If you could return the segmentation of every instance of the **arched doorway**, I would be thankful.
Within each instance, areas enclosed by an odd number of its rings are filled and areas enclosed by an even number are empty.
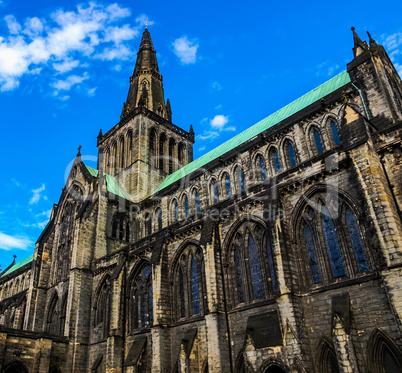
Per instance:
[[[27,373],[27,370],[23,364],[19,362],[16,361],[11,363],[3,370],[3,373]]]
[[[272,365],[268,367],[264,372],[265,373],[286,373],[286,371],[284,369],[277,365]]]

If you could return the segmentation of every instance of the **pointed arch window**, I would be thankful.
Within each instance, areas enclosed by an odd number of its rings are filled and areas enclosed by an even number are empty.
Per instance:
[[[231,197],[231,187],[230,178],[228,174],[227,173],[225,177],[225,181],[226,193],[227,197]]]
[[[319,131],[315,128],[314,127],[313,134],[314,140],[317,153],[320,154],[322,154],[323,153],[323,149],[321,137]]]
[[[342,278],[351,278],[360,274],[369,272],[370,268],[363,242],[361,233],[354,214],[350,208],[338,194],[333,196],[326,194],[317,193],[309,198],[309,204],[303,209],[299,233],[303,238],[303,242],[302,246],[305,250],[304,258],[306,267],[310,269],[311,281],[307,279],[310,284],[326,284]],[[327,203],[322,202],[327,199]]]
[[[130,242],[130,223],[131,222],[127,221],[126,226],[126,242]]]
[[[178,204],[176,200],[175,200],[172,205],[172,212],[173,222],[178,222],[179,220],[179,213]]]
[[[276,277],[274,260],[272,248],[271,243],[269,237],[267,237],[267,249],[268,263],[270,278],[271,285],[272,287],[273,293],[277,293],[277,282]]]
[[[192,311],[193,315],[199,314],[200,313],[200,309],[199,288],[199,279],[197,266],[194,257],[192,257],[191,260],[191,281]]]
[[[219,202],[219,198],[218,185],[215,179],[211,183],[211,191],[213,195],[213,203],[217,203]]]
[[[327,249],[334,278],[337,278],[345,276],[345,270],[342,258],[341,250],[339,244],[334,223],[331,217],[327,208],[324,205],[322,208],[322,226]]]
[[[238,167],[238,175],[239,189],[242,193],[245,189],[244,180],[244,176],[243,169],[240,167]]]
[[[189,214],[189,204],[187,196],[185,196],[184,201],[184,207],[185,213],[185,217],[188,218]]]
[[[152,233],[152,215],[149,213],[147,213],[145,218],[147,229],[147,235],[151,235]]]
[[[158,231],[161,231],[163,227],[162,212],[162,211],[159,207],[156,211],[155,216],[156,214],[157,220]]]
[[[199,193],[197,190],[195,193],[195,200],[196,212],[200,212],[200,202]]]
[[[174,166],[174,157],[173,159],[174,153],[173,155],[175,143],[174,139],[170,139],[169,142],[169,174],[172,174],[174,170],[173,168]]]
[[[355,218],[353,214],[348,207],[346,210],[346,223],[350,237],[351,242],[356,259],[360,274],[361,273],[368,272],[369,269],[368,266],[361,239],[358,226]]]
[[[236,275],[236,285],[237,291],[238,303],[243,303],[245,300],[244,290],[243,283],[243,278],[241,262],[240,250],[237,246],[234,251],[234,259]]]
[[[341,143],[337,127],[335,121],[332,120],[330,123],[331,130],[335,144],[335,145],[339,145]]]
[[[230,264],[228,268],[232,271],[228,282],[230,298],[234,307],[240,303],[249,303],[271,297],[278,291],[277,279],[273,254],[270,240],[266,228],[255,222],[250,221],[242,224],[237,230],[230,242],[229,247],[231,247],[228,260]]]
[[[150,132],[149,139],[149,152],[150,162],[151,166],[155,166],[155,159],[156,153],[155,155],[156,147],[156,134],[154,129],[153,128]]]
[[[291,142],[288,142],[287,145],[287,150],[288,154],[289,162],[290,167],[292,167],[296,166],[296,158],[293,146]]]
[[[260,170],[261,178],[262,181],[266,180],[267,176],[265,164],[264,160],[262,156],[259,156],[258,158],[258,162],[257,162],[259,166]]]
[[[272,159],[274,173],[276,174],[281,172],[281,167],[277,150],[275,149],[271,151],[272,157],[271,155]]]
[[[176,265],[175,271],[174,292],[174,299],[178,300],[174,306],[176,319],[180,319],[193,316],[199,315],[204,313],[205,307],[203,303],[205,283],[204,272],[204,267],[202,251],[194,245],[188,245],[183,251]]]
[[[181,318],[185,317],[185,298],[184,283],[183,272],[181,268],[179,268],[179,292],[180,310],[180,316]]]
[[[164,171],[164,159],[165,155],[164,151],[166,142],[166,136],[163,134],[161,134],[159,142],[159,169],[162,171]]]
[[[125,145],[124,138],[123,136],[120,140],[120,168],[123,169],[125,168]]]
[[[313,279],[314,284],[318,284],[322,282],[320,276],[318,263],[315,246],[313,238],[313,235],[309,226],[305,222],[304,229],[304,237],[306,245],[308,256],[308,260],[312,277]]]
[[[96,295],[94,310],[94,327],[99,328],[101,337],[105,337],[107,335],[109,328],[109,322],[110,318],[109,316],[110,294],[110,279],[107,275],[103,280]]]
[[[250,235],[248,240],[249,258],[251,276],[254,298],[257,299],[262,299],[264,294],[263,293],[262,280],[260,266],[259,258],[257,252],[257,248],[254,240],[252,236]]]
[[[132,331],[139,328],[151,327],[153,323],[153,298],[152,275],[152,269],[149,264],[145,264],[136,275],[132,279],[130,289],[131,294],[130,307],[130,322]]]

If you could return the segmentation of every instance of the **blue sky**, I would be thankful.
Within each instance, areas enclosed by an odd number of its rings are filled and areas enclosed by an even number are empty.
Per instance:
[[[402,25],[400,21],[402,3],[395,1],[279,2],[257,1],[245,3],[238,1],[205,1],[200,2],[166,1],[94,1],[88,2],[36,0],[0,0],[0,121],[1,125],[0,154],[2,161],[0,180],[0,264],[3,270],[12,260],[12,255],[16,253],[18,262],[33,253],[34,244],[47,222],[53,204],[58,202],[69,165],[74,160],[78,145],[82,145],[83,160],[93,166],[97,156],[96,140],[100,127],[105,132],[118,122],[146,19],[158,56],[159,66],[164,78],[165,97],[171,100],[174,123],[187,130],[193,125],[196,133],[195,156],[199,156],[342,71],[352,58],[353,41],[350,27],[354,26],[363,40],[367,38],[365,31],[369,30],[374,38],[385,46],[401,75],[402,71]]]

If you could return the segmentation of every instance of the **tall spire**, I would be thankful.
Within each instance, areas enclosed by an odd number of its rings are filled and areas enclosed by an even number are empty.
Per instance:
[[[377,47],[377,43],[376,42],[372,37],[369,31],[367,31],[367,33],[369,37],[370,48],[374,48]]]
[[[167,114],[167,110],[164,98],[164,93],[162,80],[162,76],[159,71],[156,54],[148,28],[145,28],[138,52],[133,74],[130,79],[130,87],[127,99],[123,106],[123,110],[121,116],[122,118],[138,106],[145,107],[166,119],[171,120],[171,112]]]
[[[368,47],[366,42],[365,41],[363,42],[357,34],[354,27],[351,28],[351,29],[353,33],[354,45],[353,51],[354,55],[354,57],[356,57],[363,53],[363,52],[368,50]]]

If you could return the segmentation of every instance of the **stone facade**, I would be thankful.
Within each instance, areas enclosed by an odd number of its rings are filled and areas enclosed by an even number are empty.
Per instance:
[[[37,242],[32,260],[9,266],[0,277],[0,372],[116,372],[332,372],[402,372],[402,247],[401,211],[402,205],[402,83],[384,48],[370,37],[369,45],[354,32],[354,57],[344,72],[285,108],[279,122],[272,116],[240,136],[193,162],[194,133],[173,125],[170,103],[164,101],[162,78],[149,32],[145,30],[119,124],[98,137],[98,170],[85,166],[78,154],[58,204],[54,206],[50,220]]]

